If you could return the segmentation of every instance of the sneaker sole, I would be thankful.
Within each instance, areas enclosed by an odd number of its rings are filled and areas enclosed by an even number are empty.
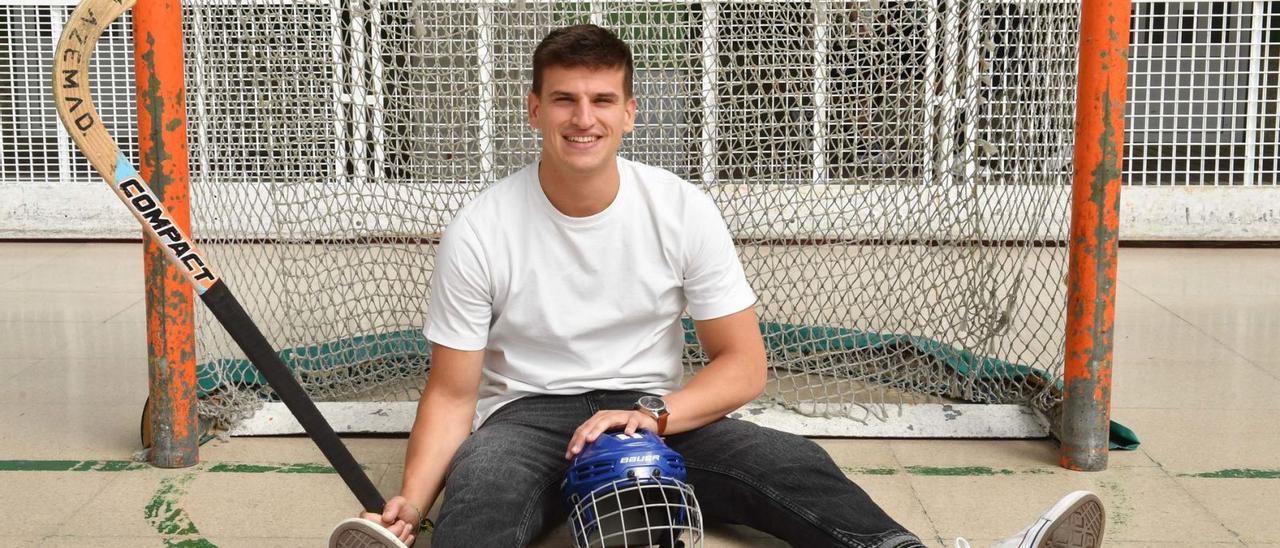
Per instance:
[[[332,548],[405,548],[404,544],[387,530],[377,525],[359,518],[351,518],[339,524],[331,533],[328,546]]]
[[[1063,512],[1060,517],[1049,526],[1040,542],[1036,544],[1036,548],[1100,548],[1105,528],[1105,510],[1100,500],[1094,495],[1090,494],[1076,501]]]

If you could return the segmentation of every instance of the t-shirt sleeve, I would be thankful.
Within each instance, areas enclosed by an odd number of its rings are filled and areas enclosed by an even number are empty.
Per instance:
[[[438,247],[434,270],[430,283],[430,294],[424,333],[428,340],[453,349],[468,351],[482,350],[486,347],[492,311],[492,303],[488,273],[478,238],[474,231],[464,218],[458,217],[448,227]]]
[[[713,319],[744,310],[755,303],[756,296],[747,280],[726,224],[719,209],[706,194],[697,193],[691,201],[689,213],[686,223],[686,238],[684,288],[689,314],[695,320]]]

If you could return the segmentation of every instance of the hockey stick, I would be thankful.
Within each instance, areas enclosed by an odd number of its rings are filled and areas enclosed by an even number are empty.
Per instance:
[[[61,121],[82,152],[151,236],[163,247],[169,262],[184,273],[208,308],[261,373],[367,511],[381,514],[385,505],[384,499],[324,418],[211,264],[184,231],[172,221],[172,217],[107,132],[90,96],[88,67],[97,41],[108,25],[133,6],[137,0],[83,0],[71,15],[57,44],[53,69],[53,81],[55,105]]]

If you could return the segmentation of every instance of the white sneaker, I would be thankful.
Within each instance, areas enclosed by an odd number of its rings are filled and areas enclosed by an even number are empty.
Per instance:
[[[329,548],[407,548],[396,536],[386,529],[379,525],[363,518],[348,518],[337,525],[331,533],[329,540]]]
[[[1094,494],[1087,491],[1075,491],[1065,496],[1043,514],[1032,524],[1015,535],[994,544],[991,548],[1100,548],[1105,526],[1105,513],[1101,500]],[[964,538],[956,538],[954,548],[970,548],[970,545]]]

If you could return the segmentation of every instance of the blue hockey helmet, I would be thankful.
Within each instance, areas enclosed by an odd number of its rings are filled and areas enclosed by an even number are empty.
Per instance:
[[[621,432],[606,433],[590,444],[574,459],[561,486],[562,494],[570,515],[571,529],[576,547],[702,546],[701,515],[691,486],[686,483],[687,473],[682,456],[664,444],[656,434],[644,430],[629,435]]]

